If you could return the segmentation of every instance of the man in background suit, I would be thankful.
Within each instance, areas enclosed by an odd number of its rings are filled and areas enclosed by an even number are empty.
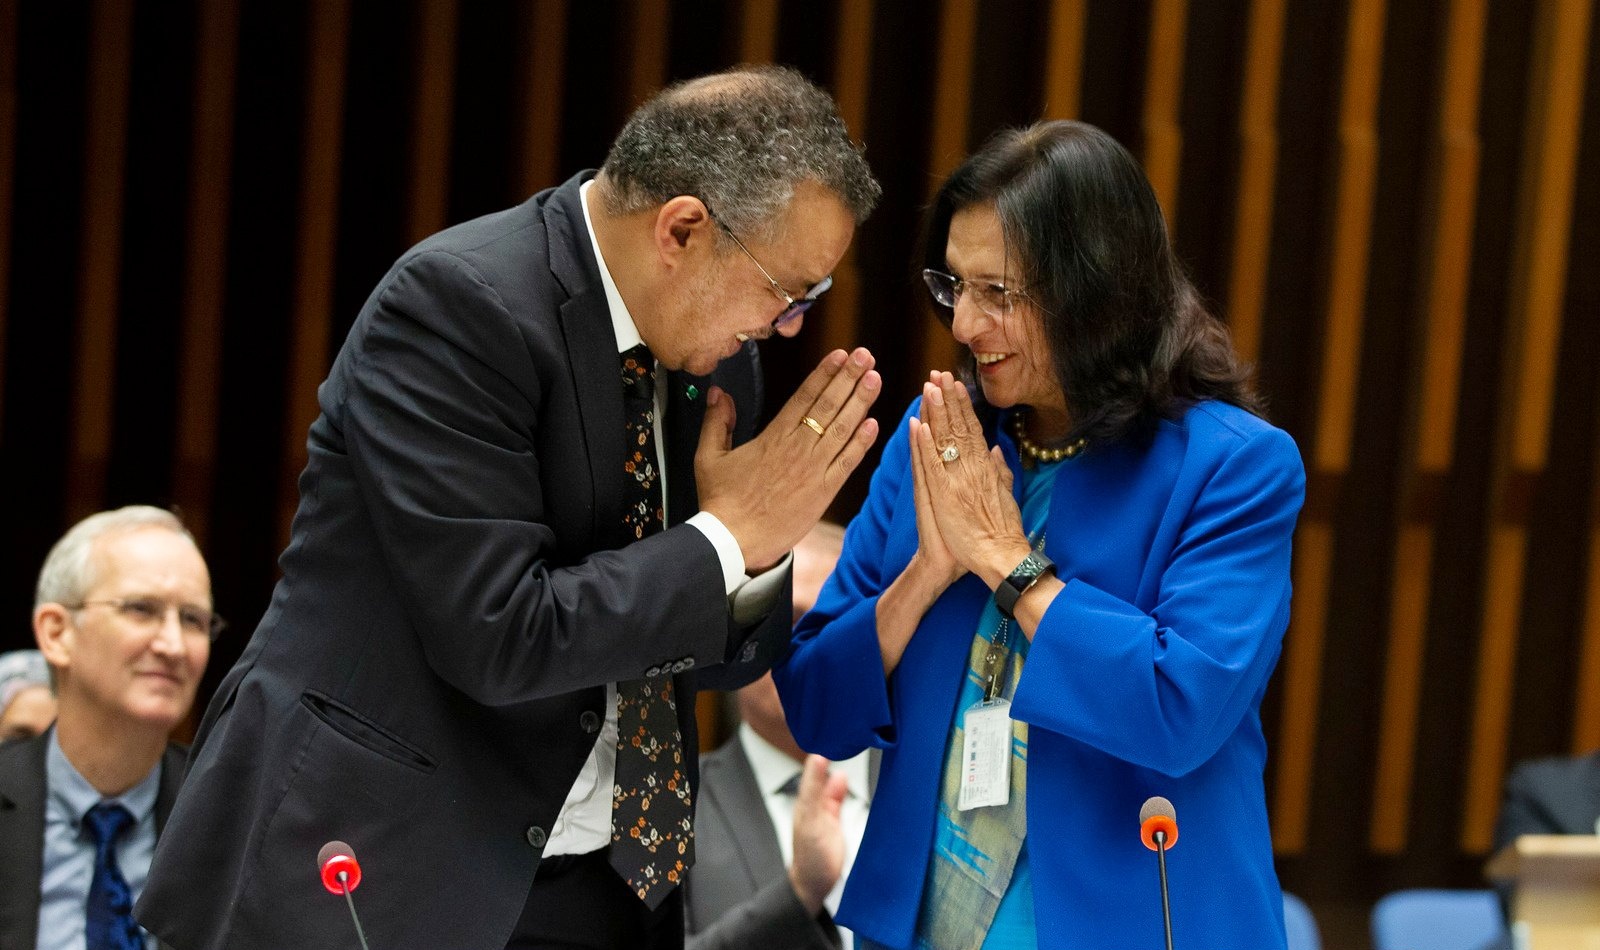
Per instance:
[[[756,946],[768,950],[850,950],[854,937],[836,926],[831,917],[865,827],[871,782],[868,753],[831,767],[819,756],[806,756],[790,734],[771,674],[738,691],[737,701],[742,723],[736,735],[702,761],[702,795],[698,815],[699,860],[684,884],[689,950],[721,950]],[[794,547],[794,619],[809,611],[840,554],[843,528],[824,521]]]
[[[57,723],[41,736],[0,744],[0,948],[7,950],[127,950],[154,944],[134,924],[131,903],[143,888],[154,847],[184,776],[184,750],[168,743],[169,732],[188,715],[220,619],[212,612],[209,572],[190,535],[172,513],[143,505],[93,515],[70,529],[49,553],[39,576],[33,620],[37,644],[51,667],[59,700]]]
[[[675,947],[682,944],[681,874],[692,863],[696,688],[750,683],[788,643],[787,552],[819,518],[878,433],[866,411],[882,386],[867,350],[830,353],[759,436],[760,379],[753,340],[799,332],[801,312],[823,291],[879,190],[829,97],[792,70],[750,67],[665,89],[630,117],[598,174],[586,171],[514,208],[447,229],[406,252],[371,294],[322,387],[283,575],[261,625],[215,695],[195,739],[190,773],[136,914],[178,950],[269,950],[326,945],[354,935],[344,901],[323,889],[314,860],[326,841],[347,841],[364,868],[358,903],[369,943],[383,950],[492,950],[499,947]]]
[[[1600,835],[1600,752],[1574,757],[1555,757],[1526,761],[1516,766],[1507,778],[1494,837],[1495,852],[1524,835]],[[1497,886],[1503,907],[1509,914],[1511,893],[1510,885]]]

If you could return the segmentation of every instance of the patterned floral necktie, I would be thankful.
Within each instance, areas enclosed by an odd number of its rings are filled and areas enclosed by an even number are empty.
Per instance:
[[[613,800],[611,865],[643,902],[654,910],[680,881],[694,860],[691,792],[685,767],[671,671],[663,669],[657,676],[618,682],[618,739]],[[635,540],[660,531],[664,524],[661,482],[654,437],[654,358],[642,344],[621,354],[628,453],[624,466],[631,495],[623,519]]]
[[[90,808],[82,823],[95,843],[96,853],[93,875],[86,905],[85,937],[87,950],[144,950],[145,943],[141,930],[132,917],[132,892],[118,866],[115,850],[118,838],[135,823],[132,814],[120,804],[102,803]]]

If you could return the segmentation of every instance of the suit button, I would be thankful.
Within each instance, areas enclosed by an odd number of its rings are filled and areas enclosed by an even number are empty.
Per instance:
[[[652,666],[645,671],[645,678],[655,678],[662,674],[663,670],[662,666]]]
[[[529,845],[536,849],[543,849],[547,840],[547,835],[544,829],[537,826],[530,826],[525,833],[525,837]]]
[[[672,663],[670,670],[673,674],[681,673],[687,670],[691,665],[691,661],[687,660],[680,660]]]
[[[580,717],[580,727],[586,733],[592,735],[598,732],[600,728],[600,717],[595,711],[584,711]]]

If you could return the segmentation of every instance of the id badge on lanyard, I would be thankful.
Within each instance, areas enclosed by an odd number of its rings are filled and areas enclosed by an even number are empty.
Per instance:
[[[1012,735],[1011,703],[999,695],[1008,676],[1011,656],[1007,643],[1010,623],[1003,619],[985,657],[985,694],[983,699],[967,708],[963,714],[964,739],[962,757],[962,773],[958,799],[958,810],[1008,804],[1011,781]]]

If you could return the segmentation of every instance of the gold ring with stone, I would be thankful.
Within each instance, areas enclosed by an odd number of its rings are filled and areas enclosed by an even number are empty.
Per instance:
[[[825,435],[825,427],[816,420],[808,415],[802,418],[801,423],[809,428],[819,437]]]
[[[959,449],[955,443],[951,443],[944,447],[940,454],[941,461],[947,464],[956,461],[960,456]]]

